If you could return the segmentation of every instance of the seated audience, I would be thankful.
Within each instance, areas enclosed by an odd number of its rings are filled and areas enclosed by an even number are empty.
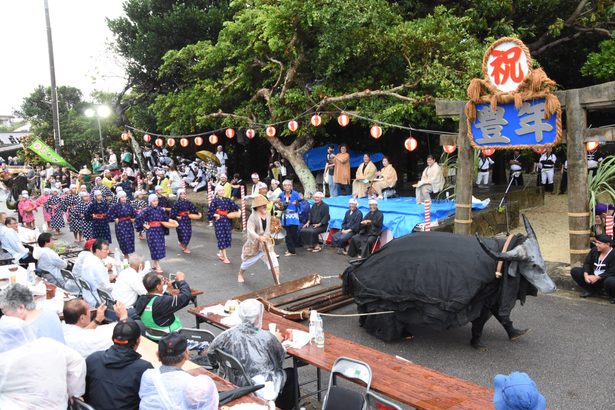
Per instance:
[[[139,389],[143,372],[154,367],[150,363],[142,359],[137,351],[141,337],[141,330],[137,322],[131,319],[126,319],[117,323],[113,330],[112,337],[113,345],[106,350],[93,353],[87,357],[86,362],[87,368],[85,401],[97,410],[135,409],[139,408]]]
[[[362,198],[367,196],[368,189],[370,184],[376,175],[377,169],[373,162],[372,162],[368,153],[365,153],[363,158],[364,162],[359,166],[356,172],[356,178],[353,182],[352,187],[352,193],[353,197],[358,198]]]
[[[143,284],[144,257],[135,253],[129,256],[128,260],[129,266],[117,276],[113,289],[113,295],[114,299],[124,304],[127,308],[131,317],[136,318],[131,314],[131,310],[134,311],[133,307],[139,297],[148,293]]]
[[[389,161],[387,157],[383,157],[382,162],[383,167],[380,171],[376,172],[376,180],[372,183],[371,187],[375,192],[379,199],[382,199],[382,191],[390,188],[394,188],[397,182],[398,177],[396,171]]]
[[[445,181],[440,167],[431,154],[427,158],[427,166],[422,174],[421,179],[418,183],[413,185],[416,189],[416,203],[420,204],[431,200],[430,194],[439,192],[443,189]]]
[[[246,299],[239,304],[238,313],[241,320],[241,324],[218,335],[209,346],[208,355],[211,361],[215,364],[215,351],[219,350],[232,355],[242,363],[248,377],[254,380],[266,381],[268,385],[256,394],[261,396],[265,393],[271,393],[272,397],[262,397],[268,400],[275,400],[276,406],[284,410],[294,408],[294,387],[293,372],[289,369],[284,370],[283,365],[286,352],[281,343],[283,339],[279,332],[273,333],[262,329],[262,321],[264,308],[261,302],[254,299]],[[246,381],[239,374],[231,373],[228,380],[237,386],[246,386]]]
[[[83,297],[90,306],[97,307],[100,302],[97,290],[100,289],[111,293],[112,289],[111,280],[114,276],[112,272],[112,264],[105,264],[104,259],[108,257],[109,253],[109,245],[107,241],[102,239],[97,239],[92,245],[92,252],[84,254],[84,259],[81,266],[79,274],[82,280],[88,283],[91,289],[91,292],[84,290]]]
[[[84,394],[85,386],[86,365],[84,359],[74,350],[55,340],[44,337],[37,337],[25,321],[18,318],[5,315],[0,320],[0,409],[39,409],[66,410],[69,397],[79,397]]]
[[[158,349],[157,356],[161,363],[160,368],[146,370],[143,374],[139,391],[140,403],[139,410],[148,410],[183,409],[194,408],[188,406],[186,402],[187,396],[186,391],[193,380],[197,378],[181,369],[184,364],[189,357],[188,342],[184,336],[176,332],[172,332],[162,338],[158,343]],[[218,393],[212,378],[205,376],[198,379],[204,386],[208,394],[199,401],[201,409],[218,409]]]
[[[538,389],[534,381],[530,378],[528,374],[523,372],[514,372],[509,375],[497,374],[494,379],[494,395],[493,402],[496,410],[545,410],[547,406],[545,398]]]
[[[161,276],[153,272],[144,275],[143,284],[148,293],[138,298],[134,307],[136,312],[147,329],[152,329],[168,333],[182,329],[180,318],[174,314],[187,306],[190,302],[192,297],[190,286],[185,280],[185,275],[182,271],[176,273],[175,281],[169,283],[169,285],[179,290],[178,295],[172,295],[164,291],[165,287]],[[156,340],[161,338],[146,332],[149,338]]]
[[[352,257],[365,258],[369,255],[382,230],[384,217],[381,211],[379,211],[377,206],[378,202],[374,199],[370,199],[368,203],[370,210],[364,217],[360,224],[360,228],[359,233],[355,235],[351,238],[348,253],[348,255]]]
[[[574,267],[571,271],[571,275],[573,279],[583,290],[580,296],[584,298],[592,296],[604,288],[610,298],[611,303],[615,305],[615,252],[613,252],[612,241],[611,236],[604,234],[595,236],[594,241],[595,246],[589,253],[586,258],[582,267]]]
[[[96,315],[94,320],[91,319],[91,307],[88,303],[81,299],[74,299],[65,303],[63,310],[64,321],[63,328],[65,341],[68,346],[76,350],[82,357],[86,358],[94,352],[106,350],[113,344],[112,339],[114,324],[103,324],[105,318],[106,304],[101,304],[96,310]],[[120,320],[126,319],[128,315],[125,307],[121,302],[117,302],[112,309]]]
[[[332,236],[332,245],[338,248],[338,254],[342,253],[347,254],[347,250],[346,249],[349,241],[354,235],[358,234],[361,226],[361,222],[363,218],[362,212],[358,208],[358,203],[356,199],[352,198],[349,201],[349,208],[346,212],[342,224],[341,229]]]
[[[316,192],[313,196],[315,202],[314,203],[310,210],[308,220],[302,227],[301,232],[301,240],[303,245],[307,246],[306,251],[320,252],[322,248],[319,244],[319,235],[327,230],[330,218],[329,211],[329,206],[323,202],[324,194],[321,192]]]
[[[5,228],[2,232],[2,236],[1,240],[3,249],[10,253],[13,257],[15,263],[21,264],[25,264],[36,261],[31,256],[29,251],[22,243],[18,234],[18,222],[16,218],[12,217],[6,217],[5,222]]]
[[[60,321],[56,312],[49,310],[37,309],[33,294],[28,287],[17,283],[9,286],[0,292],[0,309],[5,316],[16,317],[26,322],[33,333],[35,337],[45,337],[53,339],[61,343],[65,343],[64,337]]]
[[[64,288],[64,281],[61,274],[60,269],[65,269],[67,266],[67,261],[59,256],[52,248],[54,244],[54,241],[51,233],[43,233],[39,235],[37,242],[40,248],[37,255],[38,257],[37,268],[47,272],[56,280],[60,287]]]

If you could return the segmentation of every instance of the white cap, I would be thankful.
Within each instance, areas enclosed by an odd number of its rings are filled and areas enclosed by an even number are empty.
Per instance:
[[[379,202],[375,199],[369,199],[368,203],[369,205],[373,204],[377,205],[378,203]]]
[[[116,194],[116,198],[119,199],[123,197],[126,197],[127,196],[126,192],[122,191],[121,191]]]
[[[350,198],[348,203],[350,204],[348,205],[352,204],[357,205],[358,203],[358,201],[354,198]]]
[[[318,191],[314,193],[313,196],[313,197],[317,197],[324,198],[324,194],[322,192]]]

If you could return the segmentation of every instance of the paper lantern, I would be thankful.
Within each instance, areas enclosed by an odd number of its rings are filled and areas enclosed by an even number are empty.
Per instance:
[[[585,147],[586,145],[586,150],[587,152],[591,152],[595,150],[599,147],[600,143],[601,142],[595,141],[588,141],[590,142],[586,142]]]
[[[317,127],[321,125],[322,120],[319,114],[314,114],[311,118],[310,123],[315,127]]]
[[[382,128],[379,126],[375,125],[370,128],[370,135],[375,139],[377,139],[381,137],[382,135]]]
[[[484,155],[489,157],[495,153],[495,149],[491,148],[489,149],[483,149],[482,152]]]
[[[158,147],[162,147],[164,144],[164,140],[161,138],[157,138],[155,141],[155,145]]]
[[[180,145],[183,147],[187,147],[189,144],[189,140],[186,138],[181,138],[180,141]]]
[[[337,120],[339,125],[343,127],[346,127],[348,124],[349,126],[350,118],[347,114],[343,113],[344,114],[339,115]]]
[[[216,134],[212,134],[209,136],[209,140],[210,144],[214,145],[218,143],[219,140]]]
[[[228,139],[232,139],[235,135],[235,133],[234,129],[230,128],[227,128],[225,132],[225,134]]]
[[[203,143],[203,138],[201,136],[197,136],[196,138],[195,136],[194,142],[196,146],[201,146]]]
[[[545,149],[543,148],[532,148],[533,151],[538,154],[541,155],[545,152]]]
[[[268,126],[266,129],[266,133],[267,137],[272,138],[276,135],[276,131],[275,127],[271,126]]]
[[[297,131],[298,127],[299,126],[297,121],[293,120],[290,120],[288,124],[288,129],[292,132],[293,132]]]
[[[255,130],[251,128],[250,128],[246,130],[246,137],[249,139],[253,139],[255,136]]]
[[[149,143],[151,140],[151,136],[148,134],[144,134],[143,138],[144,140],[144,142]]]
[[[443,149],[445,153],[450,154],[451,154],[456,151],[456,146],[454,145],[443,145]]]
[[[130,137],[128,132],[123,132],[121,135],[121,139],[124,141],[128,141]]]
[[[171,138],[167,139],[167,145],[170,147],[174,147],[176,143],[175,139],[174,138]]]
[[[404,143],[404,146],[407,150],[411,152],[415,150],[418,146],[418,144],[417,140],[413,137],[410,137],[406,139]]]

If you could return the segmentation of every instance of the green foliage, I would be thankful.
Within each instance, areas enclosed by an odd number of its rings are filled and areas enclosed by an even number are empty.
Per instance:
[[[601,162],[595,175],[591,173],[588,174],[588,184],[589,209],[591,210],[590,227],[595,224],[595,216],[594,211],[596,205],[600,199],[609,201],[609,203],[615,203],[615,156],[609,156]]]
[[[584,76],[588,76],[603,81],[611,81],[615,80],[615,38],[601,42],[599,51],[590,53],[586,62],[581,71]]]

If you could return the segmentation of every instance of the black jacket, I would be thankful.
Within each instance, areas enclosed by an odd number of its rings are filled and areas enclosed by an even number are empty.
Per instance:
[[[319,224],[324,227],[328,225],[330,218],[329,211],[329,207],[326,203],[322,202],[318,205],[312,205],[310,211],[308,221],[310,225],[315,224]]]
[[[369,220],[373,221],[370,224],[362,225],[360,229],[360,233],[370,236],[376,236],[380,235],[382,230],[383,224],[383,215],[381,211],[377,210],[374,212],[369,212],[364,216],[363,220]]]
[[[341,229],[343,230],[348,229],[352,230],[352,233],[355,234],[359,232],[361,226],[360,223],[363,218],[362,212],[357,208],[351,215],[350,210],[346,211],[342,224]]]
[[[597,264],[600,256],[600,252],[594,247],[587,256],[584,262],[583,267],[583,271],[591,275],[594,275],[595,268],[595,264]],[[606,266],[604,268],[604,273],[599,276],[603,279],[610,277],[615,277],[615,249],[612,249],[603,262]]]
[[[175,319],[174,313],[186,307],[190,302],[192,296],[190,287],[186,281],[176,281],[175,284],[179,290],[179,294],[175,296],[166,293],[157,297],[152,306],[152,315],[155,323],[161,326],[169,326]],[[134,308],[139,316],[141,315],[152,298],[157,295],[152,294],[140,295],[135,303]]]
[[[85,401],[98,410],[139,409],[139,391],[142,374],[148,369],[153,368],[152,364],[140,358],[142,356],[131,348],[118,345],[114,345],[105,351],[96,352],[87,357],[86,362],[87,367]]]

